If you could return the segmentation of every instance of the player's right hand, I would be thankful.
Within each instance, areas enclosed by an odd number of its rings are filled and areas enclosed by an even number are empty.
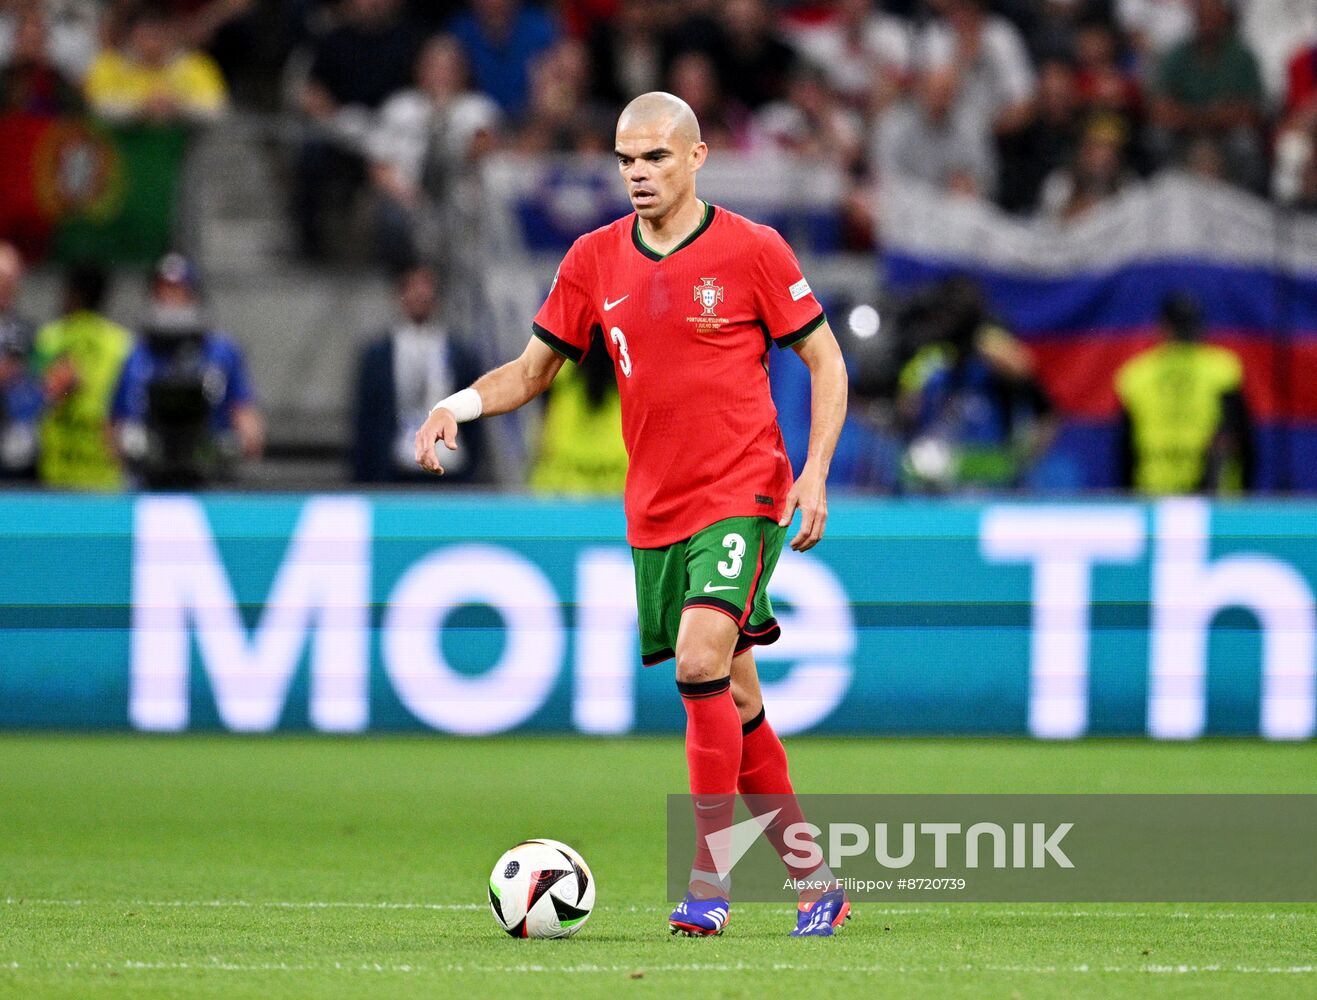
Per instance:
[[[450,450],[457,450],[457,421],[450,410],[441,407],[432,411],[415,436],[415,457],[419,466],[427,471],[442,475],[444,470],[437,456],[437,444],[441,442]]]

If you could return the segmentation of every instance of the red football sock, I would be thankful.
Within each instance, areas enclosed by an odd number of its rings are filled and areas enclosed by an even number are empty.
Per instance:
[[[741,722],[730,688],[730,677],[698,683],[677,682],[687,716],[686,745],[690,787],[695,812],[696,844],[693,872],[712,874],[721,885],[727,880],[720,878],[706,838],[709,834],[732,825],[739,766],[742,758]]]
[[[747,801],[757,814],[774,809],[781,809],[765,829],[765,835],[786,865],[792,879],[806,879],[819,869],[819,862],[801,868],[786,861],[787,854],[799,854],[799,849],[785,844],[784,831],[794,823],[803,823],[804,819],[790,781],[786,751],[761,709],[758,715],[742,727],[743,734],[738,789],[743,796],[751,797],[768,796],[768,801]]]

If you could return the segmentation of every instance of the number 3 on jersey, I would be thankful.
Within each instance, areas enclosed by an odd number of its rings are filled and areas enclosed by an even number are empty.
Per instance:
[[[630,377],[632,372],[632,364],[629,354],[626,338],[622,330],[615,326],[610,329],[610,339],[618,347],[618,363],[624,377]]]

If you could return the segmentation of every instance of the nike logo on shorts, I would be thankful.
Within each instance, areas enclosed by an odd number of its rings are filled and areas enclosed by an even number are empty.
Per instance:
[[[704,590],[705,593],[712,593],[718,591],[734,590],[738,588],[734,585],[729,585],[715,586],[710,583],[706,583]]]
[[[614,301],[610,301],[606,298],[603,307],[605,312],[609,311],[613,308],[629,298],[629,293]]]

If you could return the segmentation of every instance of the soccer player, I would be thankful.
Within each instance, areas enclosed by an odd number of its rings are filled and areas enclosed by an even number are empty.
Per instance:
[[[847,896],[825,868],[806,872],[790,865],[780,831],[801,818],[790,784],[786,753],[765,717],[752,647],[775,641],[780,633],[766,589],[795,510],[803,520],[790,546],[802,552],[819,543],[826,523],[826,476],[845,415],[847,376],[839,346],[789,246],[775,231],[696,198],[695,179],[708,154],[691,107],[671,94],[656,92],[637,97],[621,112],[616,131],[616,161],[635,213],[577,239],[563,260],[522,355],[437,404],[415,437],[416,459],[423,468],[442,474],[436,444],[456,449],[459,423],[516,409],[546,390],[566,359],[578,363],[595,342],[613,359],[621,398],[624,437],[629,456],[625,508],[635,567],[642,662],[648,666],[675,656],[676,681],[687,714],[686,751],[698,842],[688,895],[669,918],[673,933],[720,934],[729,914],[729,885],[712,856],[705,836],[731,824],[734,795],[780,796],[784,806],[765,831],[794,876],[819,887],[801,893],[795,936],[829,936],[850,914]],[[771,398],[766,365],[769,344],[794,349],[810,369],[812,400],[808,458],[794,483]]]

